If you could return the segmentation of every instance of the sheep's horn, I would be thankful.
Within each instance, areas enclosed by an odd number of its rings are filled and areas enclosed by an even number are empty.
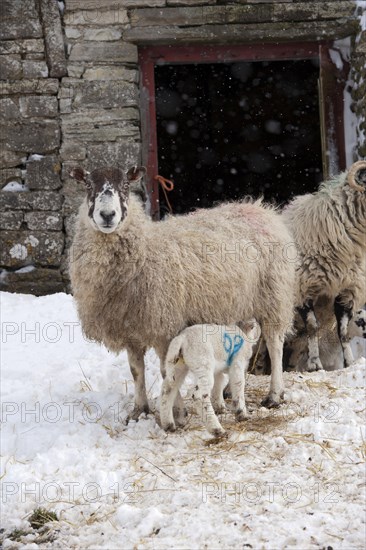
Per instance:
[[[358,191],[362,192],[365,191],[365,187],[357,183],[356,176],[357,172],[361,170],[365,170],[366,172],[366,161],[356,161],[351,167],[348,172],[348,184],[353,188]]]

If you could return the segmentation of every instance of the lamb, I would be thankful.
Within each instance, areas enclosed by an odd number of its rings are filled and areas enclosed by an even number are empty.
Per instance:
[[[322,183],[317,193],[296,197],[283,212],[282,217],[294,237],[298,252],[297,278],[298,282],[297,305],[308,335],[308,350],[307,371],[323,369],[319,354],[319,347],[317,335],[319,326],[314,310],[320,300],[325,299],[330,301],[333,306],[337,322],[337,329],[342,348],[345,367],[354,362],[347,327],[356,309],[362,306],[365,300],[366,246],[365,232],[366,222],[366,161],[357,161],[349,171]]]
[[[291,237],[280,216],[272,207],[263,205],[260,201],[247,201],[223,204],[215,208],[199,210],[187,215],[170,217],[154,223],[145,212],[140,200],[129,189],[145,175],[145,168],[132,168],[126,172],[114,167],[104,167],[89,173],[81,168],[75,168],[71,174],[76,180],[85,183],[87,194],[77,217],[75,234],[70,254],[70,275],[74,297],[84,333],[88,338],[104,344],[110,351],[118,352],[126,348],[135,385],[135,408],[130,417],[137,420],[140,414],[149,411],[145,387],[144,354],[149,347],[153,347],[159,356],[164,378],[164,362],[170,341],[189,325],[210,323],[230,325],[254,316],[261,326],[272,363],[272,374],[269,393],[263,404],[269,407],[278,406],[283,398],[282,351],[285,335],[291,328],[294,308],[295,284],[295,265],[287,259],[285,251],[291,242]],[[178,394],[177,413],[181,420],[184,413],[182,402]]]
[[[196,325],[186,328],[172,340],[169,346],[165,363],[165,378],[162,385],[160,404],[160,418],[162,427],[167,431],[174,431],[176,427],[173,416],[173,404],[177,394],[189,370],[195,375],[197,385],[195,389],[200,392],[202,400],[202,409],[208,431],[216,437],[224,435],[225,431],[221,425],[214,411],[221,413],[225,412],[225,403],[223,397],[223,388],[225,384],[224,373],[228,373],[234,408],[237,422],[243,421],[247,416],[244,391],[245,387],[245,376],[254,346],[260,335],[260,329],[255,320],[251,320],[246,323],[244,332],[236,326],[202,325]]]

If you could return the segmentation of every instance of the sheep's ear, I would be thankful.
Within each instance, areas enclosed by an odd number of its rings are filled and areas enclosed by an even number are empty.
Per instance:
[[[89,172],[85,171],[83,168],[79,167],[74,167],[70,172],[70,177],[71,177],[77,181],[80,182],[87,183],[87,177],[89,174]]]
[[[127,178],[130,183],[134,182],[135,183],[142,179],[145,176],[146,172],[146,168],[144,167],[140,167],[134,166],[127,171]]]

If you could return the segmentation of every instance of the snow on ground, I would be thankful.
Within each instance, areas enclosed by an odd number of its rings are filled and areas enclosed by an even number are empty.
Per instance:
[[[236,425],[230,413],[222,420],[230,434],[227,440],[211,441],[198,415],[190,414],[186,428],[174,434],[164,434],[152,415],[125,426],[123,422],[133,402],[133,386],[125,353],[117,357],[105,349],[83,339],[71,296],[62,294],[40,297],[3,293],[1,297],[2,315],[2,534],[4,548],[182,549],[225,548],[282,549],[358,549],[364,547],[365,533],[365,363],[363,359],[347,370],[315,373],[285,373],[287,403],[277,411],[268,411],[258,406],[268,389],[269,377],[249,376],[247,395],[251,416],[245,424]],[[27,519],[38,506],[54,511],[59,518],[45,535],[31,529]],[[151,351],[147,357],[147,384],[151,404],[155,403],[161,384],[158,359]],[[25,530],[17,542],[7,537],[16,529]]]

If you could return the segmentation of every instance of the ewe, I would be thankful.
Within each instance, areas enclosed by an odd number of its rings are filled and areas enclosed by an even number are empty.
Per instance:
[[[314,311],[318,301],[325,299],[331,302],[336,317],[338,334],[343,351],[344,366],[349,366],[353,360],[347,328],[355,310],[361,307],[365,302],[366,244],[366,161],[359,161],[354,164],[347,173],[343,173],[321,184],[318,192],[297,197],[283,211],[282,217],[294,237],[298,251],[299,260],[297,268],[298,292],[297,303],[299,312],[306,327],[308,338],[308,352],[307,371],[323,369],[319,356],[319,347],[317,334],[319,326]]]
[[[135,383],[135,408],[131,418],[137,419],[141,413],[149,411],[145,387],[144,354],[149,347],[153,347],[159,356],[162,370],[170,341],[187,326],[208,323],[231,325],[255,317],[261,326],[271,359],[272,373],[269,396],[263,402],[269,407],[278,405],[283,397],[282,355],[283,341],[292,324],[295,290],[295,264],[287,259],[287,250],[291,243],[291,237],[280,216],[271,207],[263,205],[261,201],[229,203],[208,210],[202,209],[187,215],[170,217],[160,222],[153,222],[144,211],[142,203],[129,189],[145,175],[145,168],[132,168],[126,173],[119,168],[105,167],[89,173],[80,168],[74,169],[71,175],[86,185],[87,195],[78,214],[75,236],[70,254],[70,272],[72,288],[83,330],[87,337],[103,344],[114,353],[127,349],[130,366]],[[178,414],[183,415],[182,401],[178,397]]]
[[[225,403],[223,397],[223,390],[225,383],[224,373],[228,373],[236,420],[241,421],[247,417],[245,401],[245,376],[252,353],[254,344],[258,341],[260,330],[258,325],[254,320],[245,324],[245,331],[240,330],[237,326],[203,325],[197,325],[184,329],[169,345],[165,363],[165,378],[162,385],[160,404],[160,418],[162,427],[167,431],[174,431],[173,404],[181,386],[189,370],[194,376],[197,384],[196,388],[200,393],[202,401],[202,411],[208,431],[215,436],[220,436],[225,433],[214,411],[222,414],[225,410]]]

